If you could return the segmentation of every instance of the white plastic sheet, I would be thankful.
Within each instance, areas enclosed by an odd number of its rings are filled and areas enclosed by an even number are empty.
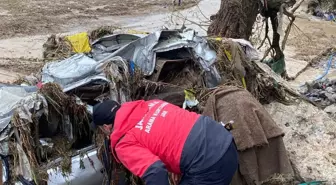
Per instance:
[[[95,70],[98,63],[94,60],[87,56],[83,54],[77,54],[75,55],[62,61],[57,61],[49,63],[44,66],[42,70],[42,81],[43,83],[50,82],[55,82],[59,84],[63,87],[66,85],[76,81],[80,80],[97,73]]]
[[[0,84],[0,133],[7,127],[11,119],[11,117],[15,108],[17,107],[19,102],[25,98],[31,95],[38,90],[37,89],[36,87],[26,86],[20,86],[8,85]],[[1,142],[1,137],[0,140]]]

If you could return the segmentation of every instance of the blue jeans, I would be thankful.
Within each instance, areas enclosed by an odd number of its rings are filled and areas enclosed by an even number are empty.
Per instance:
[[[179,185],[229,185],[238,167],[238,155],[236,147],[234,143],[235,142],[232,142],[226,153],[224,155],[217,163],[205,170],[203,170],[199,172],[189,174],[187,173],[183,175]]]

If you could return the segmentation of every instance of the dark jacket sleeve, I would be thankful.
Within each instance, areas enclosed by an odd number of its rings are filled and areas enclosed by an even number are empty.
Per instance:
[[[118,158],[124,166],[134,174],[144,179],[147,185],[169,185],[168,177],[168,173],[165,166],[159,158],[159,157],[155,155],[146,148],[140,145],[136,139],[131,135],[125,135],[123,139],[116,145],[115,150]]]
[[[163,162],[162,164],[162,161],[157,161],[150,166],[142,177],[145,180],[146,184],[147,185],[159,185],[157,184],[164,185],[169,185],[168,177],[168,173]]]

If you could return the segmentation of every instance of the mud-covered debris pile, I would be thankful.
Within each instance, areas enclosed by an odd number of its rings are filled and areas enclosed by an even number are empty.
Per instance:
[[[102,26],[98,28],[91,31],[89,31],[89,35],[90,41],[94,41],[107,35],[111,35],[113,34],[115,30],[119,29],[118,27],[112,26]]]
[[[44,167],[44,164],[52,162],[55,158],[60,157],[65,159],[60,165],[64,172],[71,173],[70,169],[71,162],[70,153],[75,149],[79,150],[89,146],[98,147],[101,160],[109,154],[104,143],[104,138],[98,138],[99,142],[93,143],[93,133],[90,129],[90,118],[93,105],[107,99],[112,99],[121,103],[132,100],[145,99],[160,99],[201,114],[211,92],[226,85],[236,86],[247,89],[257,99],[264,104],[276,100],[287,104],[299,97],[299,93],[292,89],[266,65],[255,61],[258,60],[258,53],[248,41],[241,39],[214,39],[199,36],[194,30],[164,30],[149,34],[128,34],[124,33],[101,36],[112,33],[103,29],[91,33],[81,33],[64,37],[60,39],[55,36],[50,37],[44,47],[50,51],[45,53],[46,59],[54,60],[45,64],[40,74],[30,78],[26,82],[32,87],[38,87],[40,91],[35,90],[32,101],[39,108],[31,109],[25,109],[30,102],[23,102],[11,110],[23,110],[29,115],[27,120],[15,113],[8,116],[15,118],[13,122],[7,121],[6,135],[14,130],[22,134],[16,135],[9,135],[15,142],[5,142],[16,146],[11,155],[25,156],[30,166],[28,172],[23,178],[37,182],[41,180],[35,178]],[[142,181],[120,166],[114,164],[112,170],[107,167],[116,162],[110,157],[101,161],[105,167],[106,175],[105,180],[112,184],[118,184],[118,179],[111,179],[115,170],[125,172],[128,180],[138,184]],[[18,177],[23,174],[16,173],[12,176]],[[93,42],[90,38],[100,37]],[[13,166],[19,166],[16,162]],[[44,159],[47,155],[49,160]],[[64,138],[60,142],[59,138]]]
[[[309,84],[308,83],[303,87],[301,89],[301,93],[311,100],[312,101],[319,105],[320,107],[324,108],[332,104],[336,103],[336,80],[332,80],[327,79],[320,81]]]
[[[63,37],[59,37],[55,35],[51,35],[43,45],[43,49],[44,49],[43,53],[43,57],[46,61],[50,61],[55,60],[64,59],[69,57],[73,54],[72,49],[70,42]]]
[[[336,1],[332,0],[309,0],[308,2],[307,13],[309,13],[322,19],[328,21],[336,21]]]
[[[85,32],[74,35],[73,36],[51,35],[43,45],[43,57],[45,61],[63,60],[64,59],[68,58],[78,52],[88,52],[91,50],[89,41],[90,42],[92,42],[107,35],[112,35],[114,31],[114,30],[118,29],[117,27],[113,26],[103,26],[96,29],[92,30],[88,32]],[[78,48],[77,44],[83,44],[77,42],[83,42],[84,44]],[[77,37],[81,37],[84,39],[81,39],[73,40]]]
[[[92,132],[90,129],[90,118],[87,112],[86,106],[77,104],[78,100],[75,97],[66,95],[62,90],[58,84],[52,83],[48,83],[43,85],[39,91],[31,89],[28,94],[23,94],[27,96],[18,101],[13,110],[13,114],[9,125],[4,128],[1,132],[1,145],[4,146],[8,145],[8,147],[1,147],[0,151],[2,155],[9,155],[19,160],[13,160],[9,161],[5,169],[8,169],[11,177],[10,184],[20,180],[21,177],[36,184],[47,184],[48,176],[44,167],[50,162],[58,158],[63,158],[59,165],[63,174],[71,174],[71,162],[70,158],[75,151],[77,147],[81,147],[84,143],[92,143]],[[3,92],[8,91],[12,88],[22,92],[22,86],[4,86]],[[53,166],[49,165],[49,168],[57,167],[57,165]],[[23,161],[25,165],[20,165]],[[19,170],[15,169],[19,167]]]
[[[315,79],[311,82],[307,82],[303,85],[300,88],[300,93],[307,97],[310,100],[320,107],[322,108],[326,108],[326,107],[336,103],[336,79],[331,79],[327,78],[329,73],[336,68],[336,63],[335,56],[334,58],[335,53],[334,49],[328,49],[319,56],[315,58],[311,66],[317,69],[324,69],[324,70],[321,74],[317,74]]]
[[[292,101],[291,97],[297,97],[297,92],[289,87],[289,85],[281,78],[277,75],[265,65],[259,62],[250,62],[253,61],[258,61],[258,54],[249,43],[239,39],[227,39],[223,38],[223,40],[219,41],[210,40],[211,45],[217,53],[217,60],[216,65],[221,77],[221,84],[239,86],[244,88],[254,95],[254,97],[262,103],[269,103],[273,101],[279,101],[285,103]]]

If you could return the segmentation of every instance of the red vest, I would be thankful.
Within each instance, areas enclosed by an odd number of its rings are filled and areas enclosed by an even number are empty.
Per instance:
[[[160,100],[145,101],[141,100],[123,104],[116,114],[114,125],[114,129],[110,137],[111,141],[111,146],[115,152],[114,156],[133,173],[141,177],[146,171],[150,165],[159,160],[161,160],[169,171],[177,174],[180,173],[180,163],[183,146],[193,126],[199,117],[201,115],[187,111],[176,106]]]

